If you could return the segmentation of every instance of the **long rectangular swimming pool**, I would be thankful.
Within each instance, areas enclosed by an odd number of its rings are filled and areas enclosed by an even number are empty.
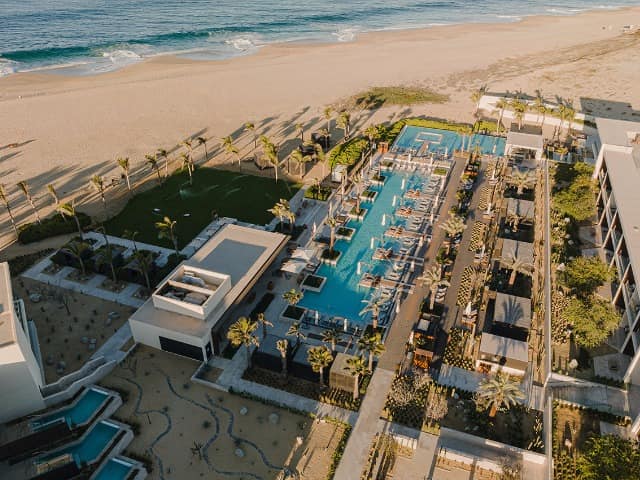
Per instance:
[[[117,458],[112,458],[100,468],[93,480],[124,480],[131,471],[133,467],[131,464]]]
[[[402,225],[406,222],[401,218],[391,218],[406,190],[426,185],[428,178],[417,173],[393,172],[383,172],[387,178],[383,187],[370,186],[369,188],[379,192],[374,202],[362,202],[361,207],[369,209],[362,222],[352,220],[347,223],[348,227],[354,228],[356,232],[350,241],[338,240],[334,247],[342,253],[337,266],[321,265],[315,274],[327,277],[327,282],[320,293],[305,291],[300,306],[332,316],[347,318],[350,324],[367,324],[366,318],[358,315],[365,305],[364,300],[370,295],[371,289],[358,286],[361,277],[358,273],[358,262],[361,266],[361,271],[384,276],[393,265],[389,262],[372,261],[371,239],[374,238],[375,247],[400,248],[400,241],[382,237],[383,233],[390,227],[392,220],[394,225]],[[394,195],[397,199],[394,207]],[[383,225],[383,215],[386,220]]]
[[[88,434],[77,444],[59,450],[51,454],[39,459],[39,461],[46,461],[58,456],[66,454],[71,454],[78,465],[86,464],[90,464],[97,460],[100,455],[115,437],[121,428],[116,425],[105,421],[101,421],[91,428]]]
[[[426,142],[429,146],[425,150],[431,153],[442,153],[446,151],[450,153],[461,148],[463,140],[462,136],[453,131],[442,130],[406,125],[402,130],[394,142],[393,147],[397,147],[402,151],[412,151],[419,152]],[[472,134],[470,142],[468,138],[465,141],[465,150],[472,151],[478,144],[482,154],[501,156],[504,154],[505,144],[504,138],[478,134]]]
[[[60,410],[44,417],[33,420],[31,424],[34,430],[39,430],[63,418],[69,427],[83,425],[93,417],[108,398],[109,394],[105,392],[92,388],[86,390],[73,405],[65,409]]]

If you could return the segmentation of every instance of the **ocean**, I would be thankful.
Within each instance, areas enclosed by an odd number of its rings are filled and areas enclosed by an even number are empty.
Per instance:
[[[0,76],[22,71],[46,70],[70,74],[95,74],[120,68],[148,57],[166,54],[176,54],[195,59],[221,59],[254,53],[262,46],[275,42],[353,42],[361,32],[406,29],[475,22],[515,22],[526,16],[541,14],[560,15],[573,15],[586,10],[609,9],[638,4],[638,0],[564,0],[551,1],[523,0],[297,0],[21,0],[0,0]]]

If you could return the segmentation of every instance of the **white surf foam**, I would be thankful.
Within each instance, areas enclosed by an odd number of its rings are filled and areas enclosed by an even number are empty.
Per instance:
[[[240,35],[225,40],[225,44],[230,46],[239,51],[244,52],[250,51],[255,49],[258,47],[258,43],[256,37],[247,35]]]
[[[332,33],[332,35],[336,37],[338,42],[350,42],[355,40],[360,29],[353,27],[355,28],[348,28],[342,29]]]

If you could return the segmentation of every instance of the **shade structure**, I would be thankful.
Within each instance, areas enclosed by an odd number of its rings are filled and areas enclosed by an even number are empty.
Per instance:
[[[292,259],[301,260],[301,261],[310,262],[313,257],[314,252],[310,249],[296,249],[291,256]]]
[[[286,262],[281,266],[280,270],[286,272],[297,274],[301,273],[305,268],[307,264],[305,261],[302,261],[293,259]]]

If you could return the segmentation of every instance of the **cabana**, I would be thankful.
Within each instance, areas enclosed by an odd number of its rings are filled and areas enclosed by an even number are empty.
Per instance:
[[[507,205],[507,216],[516,215],[522,219],[532,221],[535,217],[535,211],[534,202],[532,201],[513,198],[509,198]]]
[[[542,133],[542,129],[538,126],[524,125],[520,129],[514,122],[508,132],[505,147],[505,156],[518,155],[522,155],[523,160],[527,160],[533,157],[537,162],[542,159],[544,148],[544,141]]]
[[[527,339],[529,331],[531,327],[531,300],[527,298],[501,293],[497,293],[494,301],[493,316],[493,323],[491,331],[492,334],[523,341]]]
[[[501,255],[501,259],[504,260],[512,258],[520,258],[524,263],[533,264],[534,260],[533,243],[524,242],[508,239],[503,239],[503,243]]]
[[[261,340],[259,346],[254,351],[252,357],[255,364],[260,367],[277,372],[282,372],[282,358],[280,352],[277,348],[277,342],[283,338],[269,334]],[[291,349],[291,344],[289,341],[288,348],[288,353]]]
[[[348,369],[348,365],[347,361],[352,358],[354,358],[354,356],[343,353],[337,353],[329,373],[329,384],[330,388],[336,388],[350,393],[354,392],[356,377],[352,375]]]
[[[488,372],[496,372],[500,371],[509,374],[520,376],[524,375],[526,369],[528,364],[528,346],[527,342],[503,337],[487,333],[483,333],[481,339],[478,357],[476,361],[476,368]]]

